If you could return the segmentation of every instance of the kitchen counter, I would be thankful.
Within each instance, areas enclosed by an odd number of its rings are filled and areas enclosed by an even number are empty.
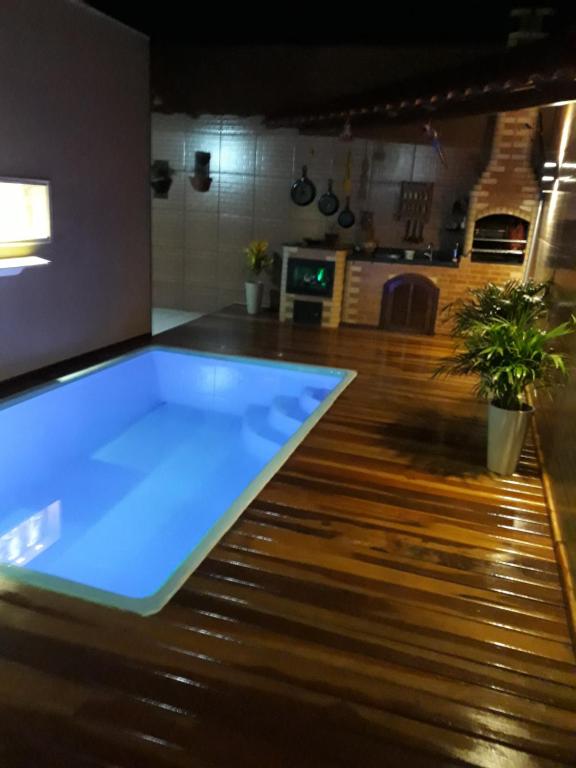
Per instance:
[[[402,249],[392,249],[378,248],[372,253],[362,250],[358,251],[352,250],[348,257],[348,261],[361,261],[375,263],[385,263],[394,264],[402,266],[435,267],[439,267],[451,269],[457,269],[461,263],[452,261],[449,253],[440,251],[434,252],[432,260],[427,259],[422,255],[423,251],[417,252],[412,260],[406,259],[402,254]],[[392,258],[396,254],[402,255],[402,258]]]
[[[350,243],[343,243],[337,242],[335,243],[323,241],[311,241],[309,242],[303,241],[297,242],[289,242],[283,243],[283,247],[292,248],[297,248],[301,250],[311,250],[334,251],[342,252],[343,251],[351,252],[354,246]]]
[[[316,250],[342,252],[346,250],[348,261],[362,261],[374,263],[386,263],[404,266],[433,267],[439,267],[451,269],[456,269],[460,266],[459,262],[455,264],[451,259],[451,254],[447,251],[434,251],[432,261],[423,256],[424,250],[417,250],[413,259],[408,261],[403,255],[403,248],[377,248],[374,252],[369,252],[362,249],[358,251],[352,244],[342,243],[328,245],[324,242],[293,242],[285,243],[285,247],[296,248],[303,250]],[[402,259],[392,258],[396,254],[401,255]]]

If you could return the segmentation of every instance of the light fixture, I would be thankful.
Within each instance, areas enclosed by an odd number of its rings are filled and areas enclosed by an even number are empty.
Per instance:
[[[151,179],[150,183],[153,190],[153,197],[163,199],[168,198],[170,188],[172,184],[173,178],[175,171],[166,160],[154,160],[151,167]]]
[[[541,181],[544,182],[553,182],[555,179],[555,177],[550,175],[545,175],[541,177]]]
[[[549,161],[544,163],[544,167],[547,168],[554,168],[558,165],[557,164],[556,162]]]
[[[210,167],[211,153],[203,151],[195,151],[195,157],[194,174],[188,177],[193,188],[199,192],[205,192],[209,191],[213,179],[210,176]]]
[[[7,178],[0,178],[0,276],[17,275],[25,268],[49,263],[48,260],[40,258],[36,254],[40,247],[51,241],[50,186],[48,181]]]

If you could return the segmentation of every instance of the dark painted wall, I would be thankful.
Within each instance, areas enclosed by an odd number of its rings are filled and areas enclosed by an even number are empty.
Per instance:
[[[149,148],[148,40],[80,3],[63,0],[1,0],[0,7],[0,175],[49,179],[52,184],[53,241],[42,254],[53,261],[50,266],[27,270],[19,276],[0,278],[0,380],[144,333],[150,330]]]

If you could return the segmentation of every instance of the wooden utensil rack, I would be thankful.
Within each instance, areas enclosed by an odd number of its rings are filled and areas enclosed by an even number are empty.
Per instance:
[[[429,220],[430,216],[434,184],[425,182],[402,182],[401,187],[401,192],[399,214],[398,218],[403,221],[410,220],[415,220],[426,222]]]
[[[418,243],[423,241],[424,226],[430,217],[433,189],[433,183],[419,182],[402,182],[399,215],[399,219],[406,222],[404,238],[405,242]]]

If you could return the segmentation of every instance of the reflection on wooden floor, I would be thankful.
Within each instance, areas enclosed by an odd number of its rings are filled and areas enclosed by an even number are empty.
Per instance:
[[[206,317],[158,337],[154,341],[209,350],[356,368],[359,376],[183,588],[160,614],[146,619],[3,583],[0,613],[0,751],[6,766],[62,766],[304,768],[479,765],[490,768],[576,764],[576,667],[537,463],[532,444],[524,452],[518,475],[495,480],[484,472],[484,408],[473,401],[468,382],[429,380],[436,360],[449,349],[447,338],[411,337],[347,328],[331,331],[282,327],[265,318],[252,320],[232,311]]]

